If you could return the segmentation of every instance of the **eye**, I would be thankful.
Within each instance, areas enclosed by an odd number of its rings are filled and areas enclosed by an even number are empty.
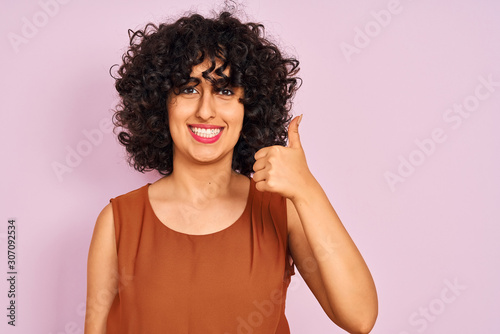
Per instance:
[[[194,86],[188,86],[190,87],[186,87],[181,90],[181,94],[193,94],[197,93],[197,92]]]
[[[234,92],[231,90],[227,88],[225,88],[218,91],[218,93],[222,95],[229,96],[234,95]]]

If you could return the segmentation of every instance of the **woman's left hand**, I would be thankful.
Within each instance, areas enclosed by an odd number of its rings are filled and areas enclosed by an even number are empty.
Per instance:
[[[298,128],[302,115],[293,119],[290,124],[288,130],[288,138],[289,142],[287,147],[277,145],[260,149],[255,155],[256,162],[253,166],[254,172],[253,179],[256,183],[257,190],[262,191],[266,191],[278,193],[287,198],[293,201],[307,186],[310,182],[315,180],[307,165],[305,154],[301,145]]]

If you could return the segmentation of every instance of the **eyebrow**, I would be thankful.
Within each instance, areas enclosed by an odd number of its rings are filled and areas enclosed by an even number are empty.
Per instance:
[[[220,88],[220,89],[228,87],[240,87],[238,86],[232,85],[230,82],[230,78],[229,76],[225,77],[218,77],[216,80],[214,77],[210,76],[207,78],[203,77],[199,78],[200,77],[194,77],[190,76],[188,81],[184,86],[184,87],[190,85],[196,86],[200,84],[202,79],[209,82],[213,87]]]

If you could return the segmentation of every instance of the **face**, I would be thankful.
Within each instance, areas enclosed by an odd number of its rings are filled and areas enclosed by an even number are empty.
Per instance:
[[[244,107],[238,100],[243,97],[243,87],[228,87],[221,90],[215,89],[210,82],[205,80],[201,73],[210,67],[210,63],[207,61],[192,68],[191,77],[199,78],[200,84],[191,83],[187,86],[182,88],[180,95],[170,94],[167,101],[168,115],[170,130],[174,145],[174,162],[185,161],[204,164],[214,162],[225,161],[231,164],[233,150],[239,138],[243,123]],[[223,73],[229,76],[229,67]]]

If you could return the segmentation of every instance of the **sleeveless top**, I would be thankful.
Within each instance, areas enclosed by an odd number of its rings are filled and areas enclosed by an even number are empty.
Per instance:
[[[142,187],[110,200],[113,209],[118,262],[118,291],[114,299],[107,318],[107,334],[154,334],[158,333],[185,334],[290,334],[289,326],[284,313],[286,294],[294,268],[287,241],[286,199],[278,194],[256,191],[254,180],[250,179],[251,184],[245,209],[241,216],[230,226],[220,231],[203,235],[185,234],[171,229],[161,222],[155,214],[149,201],[148,192],[149,183]]]

